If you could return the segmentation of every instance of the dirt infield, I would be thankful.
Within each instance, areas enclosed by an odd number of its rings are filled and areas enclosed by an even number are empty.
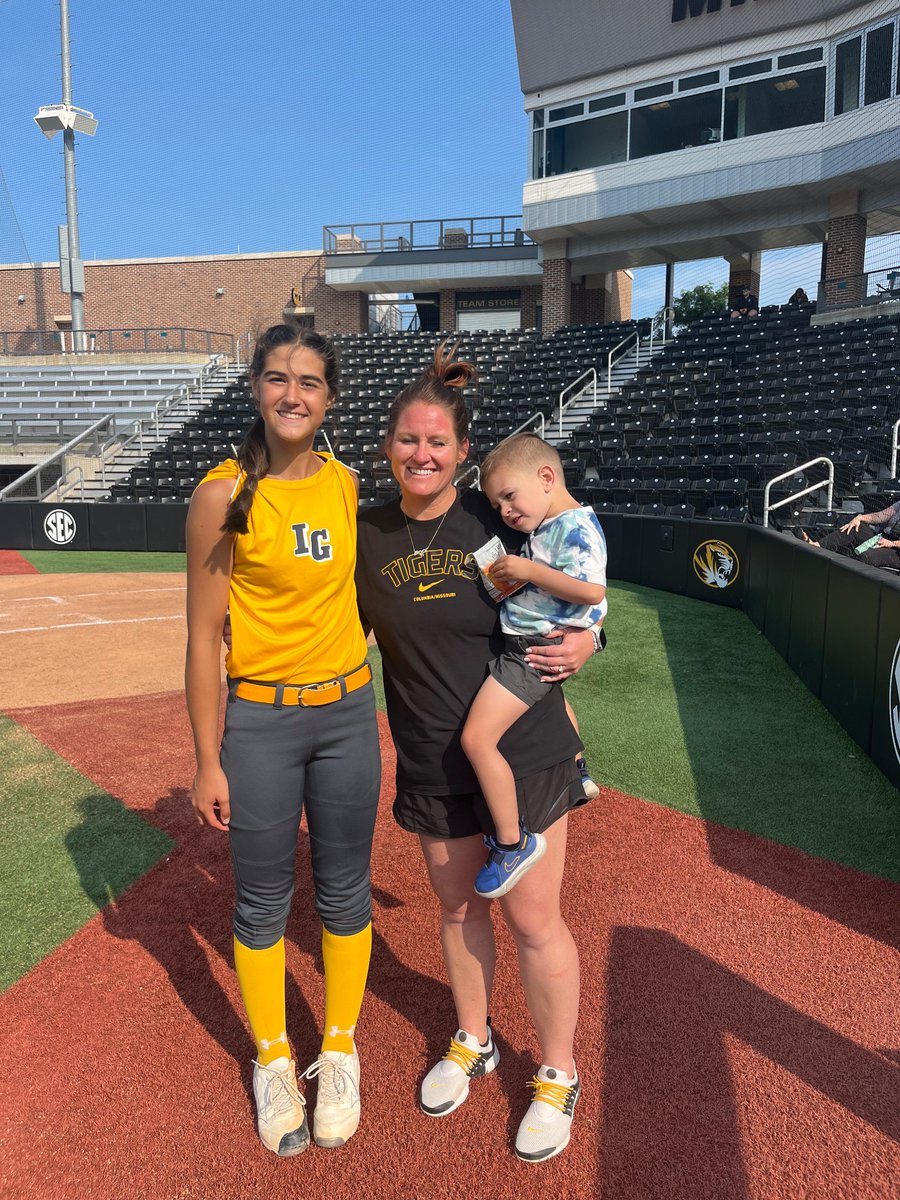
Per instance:
[[[502,927],[493,1016],[502,1058],[497,1074],[473,1084],[470,1102],[446,1120],[425,1117],[415,1109],[416,1083],[453,1032],[452,1007],[440,960],[436,911],[415,845],[389,818],[393,752],[382,718],[385,779],[373,858],[376,935],[369,989],[360,1024],[363,1122],[349,1146],[279,1161],[255,1138],[249,1089],[251,1046],[231,965],[231,879],[225,838],[194,823],[186,791],[194,768],[181,690],[138,687],[149,624],[125,615],[132,608],[164,617],[149,629],[172,629],[171,668],[180,671],[180,595],[148,590],[149,578],[103,576],[116,593],[102,614],[89,576],[20,595],[36,602],[32,620],[64,599],[64,618],[40,637],[96,637],[95,644],[59,642],[76,663],[118,662],[129,687],[52,706],[43,691],[9,715],[97,784],[172,836],[178,848],[0,998],[0,1135],[2,1200],[294,1200],[298,1195],[343,1200],[517,1200],[542,1193],[584,1200],[891,1200],[900,1177],[900,1056],[896,1020],[900,887],[787,848],[609,791],[574,816],[565,906],[582,955],[583,995],[576,1053],[584,1088],[567,1153],[541,1166],[519,1163],[510,1151],[538,1051],[518,983],[513,945]],[[320,928],[311,906],[307,838],[301,835],[297,894],[288,935],[288,1018],[301,1066],[316,1056],[322,1008]],[[6,579],[0,585],[0,644],[18,645],[12,608]],[[84,864],[96,889],[99,866]]]
[[[0,686],[0,708],[7,709],[38,703],[50,705],[100,697],[110,698],[176,690],[183,685],[185,635],[185,576],[176,573],[47,575],[19,573],[0,579],[0,657],[13,668],[5,671]]]

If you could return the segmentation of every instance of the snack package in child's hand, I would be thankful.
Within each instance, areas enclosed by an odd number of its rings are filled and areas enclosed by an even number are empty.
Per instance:
[[[491,574],[491,567],[499,558],[503,557],[509,553],[506,548],[498,537],[494,537],[483,546],[473,552],[473,557],[480,571],[482,580],[486,589],[493,600],[498,603],[507,597],[519,591],[526,585],[522,582],[499,582],[494,580]]]

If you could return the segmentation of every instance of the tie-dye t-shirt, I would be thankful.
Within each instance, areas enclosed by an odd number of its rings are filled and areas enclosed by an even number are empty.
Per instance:
[[[603,531],[592,509],[583,507],[565,510],[557,516],[546,520],[529,536],[521,554],[581,581],[606,585],[607,548]],[[523,589],[504,601],[501,607],[501,626],[505,634],[523,636],[545,636],[557,626],[589,627],[605,616],[607,608],[605,599],[598,605],[581,605],[558,599],[532,584],[527,584]]]

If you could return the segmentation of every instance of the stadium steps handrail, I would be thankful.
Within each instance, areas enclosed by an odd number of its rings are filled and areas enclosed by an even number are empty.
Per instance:
[[[763,507],[763,527],[768,527],[769,513],[819,489],[827,486],[827,510],[832,510],[834,482],[834,462],[826,456],[819,456],[782,473],[767,481],[764,488]],[[827,465],[828,471],[827,479],[817,482],[774,503],[770,503],[769,497],[773,486],[793,476],[802,474],[809,468],[821,463]]]
[[[43,485],[42,477],[46,471],[65,461],[65,456],[86,445],[92,445],[103,490],[107,491],[106,466],[126,448],[137,442],[140,454],[144,454],[145,438],[148,443],[147,452],[154,447],[149,445],[151,429],[155,435],[154,445],[158,445],[161,437],[161,419],[183,404],[189,416],[205,407],[204,382],[222,365],[223,355],[215,353],[195,376],[191,384],[182,384],[167,396],[158,401],[146,417],[129,423],[126,427],[124,437],[121,428],[121,413],[109,413],[78,432],[66,443],[0,491],[0,501],[43,499],[54,491],[60,500],[75,487],[77,480],[70,481],[67,490],[60,487],[72,469],[56,474],[50,486]],[[17,426],[26,425],[36,428],[39,422],[12,418],[13,445],[17,444]],[[33,480],[37,480],[36,496],[15,494]],[[199,403],[192,409],[192,399],[196,389]],[[109,436],[101,442],[100,433],[109,430]],[[83,498],[85,479],[81,473],[81,494]],[[63,429],[64,417],[57,421],[58,430]]]

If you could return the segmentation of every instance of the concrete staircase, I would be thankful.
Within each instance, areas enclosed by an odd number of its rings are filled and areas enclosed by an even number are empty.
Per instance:
[[[656,339],[652,344],[645,341],[630,349],[617,360],[612,369],[608,387],[606,372],[599,369],[595,400],[593,384],[589,382],[585,390],[577,394],[564,408],[561,431],[557,410],[548,420],[546,428],[546,440],[555,446],[564,443],[572,433],[586,424],[595,409],[608,406],[611,398],[619,394],[624,385],[633,380],[638,371],[660,354],[668,343]]]
[[[83,466],[84,478],[83,491],[77,484],[64,499],[107,502],[112,485],[127,476],[134,468],[146,463],[150,454],[165,445],[169,438],[180,431],[190,419],[216,403],[233,383],[246,375],[247,367],[228,362],[220,364],[200,382],[195,384],[156,420],[142,421],[141,431],[131,436],[116,453],[101,465],[97,459],[93,469]]]

